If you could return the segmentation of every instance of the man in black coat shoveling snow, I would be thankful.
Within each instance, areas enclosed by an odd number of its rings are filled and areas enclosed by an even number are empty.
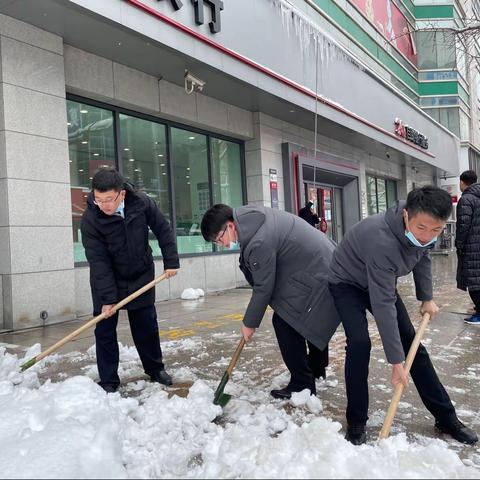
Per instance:
[[[166,278],[176,275],[180,263],[172,229],[154,201],[145,194],[137,191],[113,168],[103,168],[96,173],[92,181],[92,189],[87,201],[87,208],[82,217],[81,226],[82,240],[90,267],[90,281],[95,316],[105,312],[108,317],[98,323],[95,330],[97,363],[100,379],[99,385],[107,392],[115,392],[120,384],[118,373],[119,353],[116,330],[119,314],[111,312],[112,306],[154,279],[154,261],[148,239],[149,229],[155,234],[162,252]],[[133,339],[145,371],[154,382],[171,385],[172,380],[164,368],[155,307],[155,289],[150,289],[126,305]]]
[[[316,394],[315,378],[325,375],[325,368],[328,364],[328,343],[339,323],[339,319],[329,292],[327,278],[329,266],[335,246],[326,236],[295,215],[267,207],[249,206],[234,208],[219,203],[206,212],[201,223],[202,236],[207,240],[231,249],[240,248],[240,268],[253,289],[252,296],[243,319],[242,332],[245,340],[249,341],[260,324],[269,304],[274,311],[272,320],[283,359],[291,375],[290,384],[279,390],[272,390],[272,396],[283,399],[290,398],[292,393],[307,389]],[[310,350],[307,355],[306,339]]]

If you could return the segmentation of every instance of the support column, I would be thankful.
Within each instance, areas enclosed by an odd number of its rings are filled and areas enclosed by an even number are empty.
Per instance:
[[[0,15],[0,61],[1,66],[0,89],[0,266],[2,305],[0,320],[3,328],[16,330],[74,318],[74,269],[65,89],[63,50],[62,38],[7,16]],[[43,310],[49,314],[45,321],[39,316]]]

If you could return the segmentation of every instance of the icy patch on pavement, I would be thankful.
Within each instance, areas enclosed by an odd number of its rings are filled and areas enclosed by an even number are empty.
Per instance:
[[[197,379],[186,398],[169,394],[163,387],[144,389],[141,399],[124,398],[118,393],[108,395],[89,378],[78,376],[56,383],[47,382],[39,388],[35,372],[18,373],[20,362],[0,348],[0,461],[3,477],[42,478],[176,478],[180,477],[197,478],[319,478],[366,478],[479,478],[479,470],[464,465],[447,443],[440,440],[409,442],[403,433],[378,444],[373,442],[358,448],[345,441],[338,422],[312,415],[311,411],[321,406],[320,400],[300,391],[292,400],[299,406],[295,409],[297,421],[276,401],[254,405],[248,400],[234,398],[224,410],[212,403],[214,386]],[[134,357],[129,349],[122,349],[124,360],[130,361]],[[146,383],[139,381],[130,385],[140,392]],[[249,389],[234,383],[230,387],[239,392]],[[253,390],[250,394],[259,398],[267,393]],[[222,422],[213,422],[221,414]]]

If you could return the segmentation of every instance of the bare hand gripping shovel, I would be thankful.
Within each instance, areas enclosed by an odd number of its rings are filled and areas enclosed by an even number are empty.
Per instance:
[[[395,416],[400,399],[404,390],[404,384],[398,383],[395,387],[393,396],[382,428],[378,439],[384,439],[388,438],[393,420]],[[430,319],[430,313],[424,313],[422,319],[422,321],[417,331],[408,353],[405,364],[405,369],[407,376],[409,373],[420,343],[427,326]]]
[[[227,383],[238,360],[242,350],[245,344],[245,340],[243,335],[233,355],[229,365],[227,369],[224,373],[222,378],[216,390],[214,397],[213,403],[222,407],[223,408],[230,401],[231,395],[224,393],[224,389]]]
[[[105,313],[103,313],[90,320],[82,326],[59,341],[48,349],[24,363],[21,367],[21,371],[24,371],[37,363],[44,358],[57,350],[81,333],[105,318]],[[112,310],[115,312],[134,299],[153,287],[158,283],[168,277],[164,273],[139,289],[112,307]]]

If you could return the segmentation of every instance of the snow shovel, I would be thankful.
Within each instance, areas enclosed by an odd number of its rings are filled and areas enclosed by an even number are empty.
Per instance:
[[[400,383],[395,386],[394,394],[387,412],[384,423],[380,432],[379,439],[385,439],[389,436],[392,423],[398,407],[399,402],[403,393],[404,385]],[[411,367],[427,325],[430,319],[430,313],[425,313],[422,318],[422,321],[417,331],[408,353],[405,365],[405,370],[407,375],[409,374]]]
[[[90,320],[82,326],[62,339],[46,350],[38,355],[32,358],[20,366],[22,372],[34,365],[47,356],[56,351],[71,340],[80,334],[105,318],[105,313],[103,313]],[[112,307],[112,310],[115,312],[134,299],[153,287],[161,281],[167,278],[165,273],[164,273],[139,289]]]
[[[214,397],[213,404],[223,407],[230,401],[231,395],[224,393],[224,389],[228,381],[237,362],[243,348],[245,344],[245,340],[243,335],[234,353],[227,369],[224,373],[222,378],[216,390]]]

